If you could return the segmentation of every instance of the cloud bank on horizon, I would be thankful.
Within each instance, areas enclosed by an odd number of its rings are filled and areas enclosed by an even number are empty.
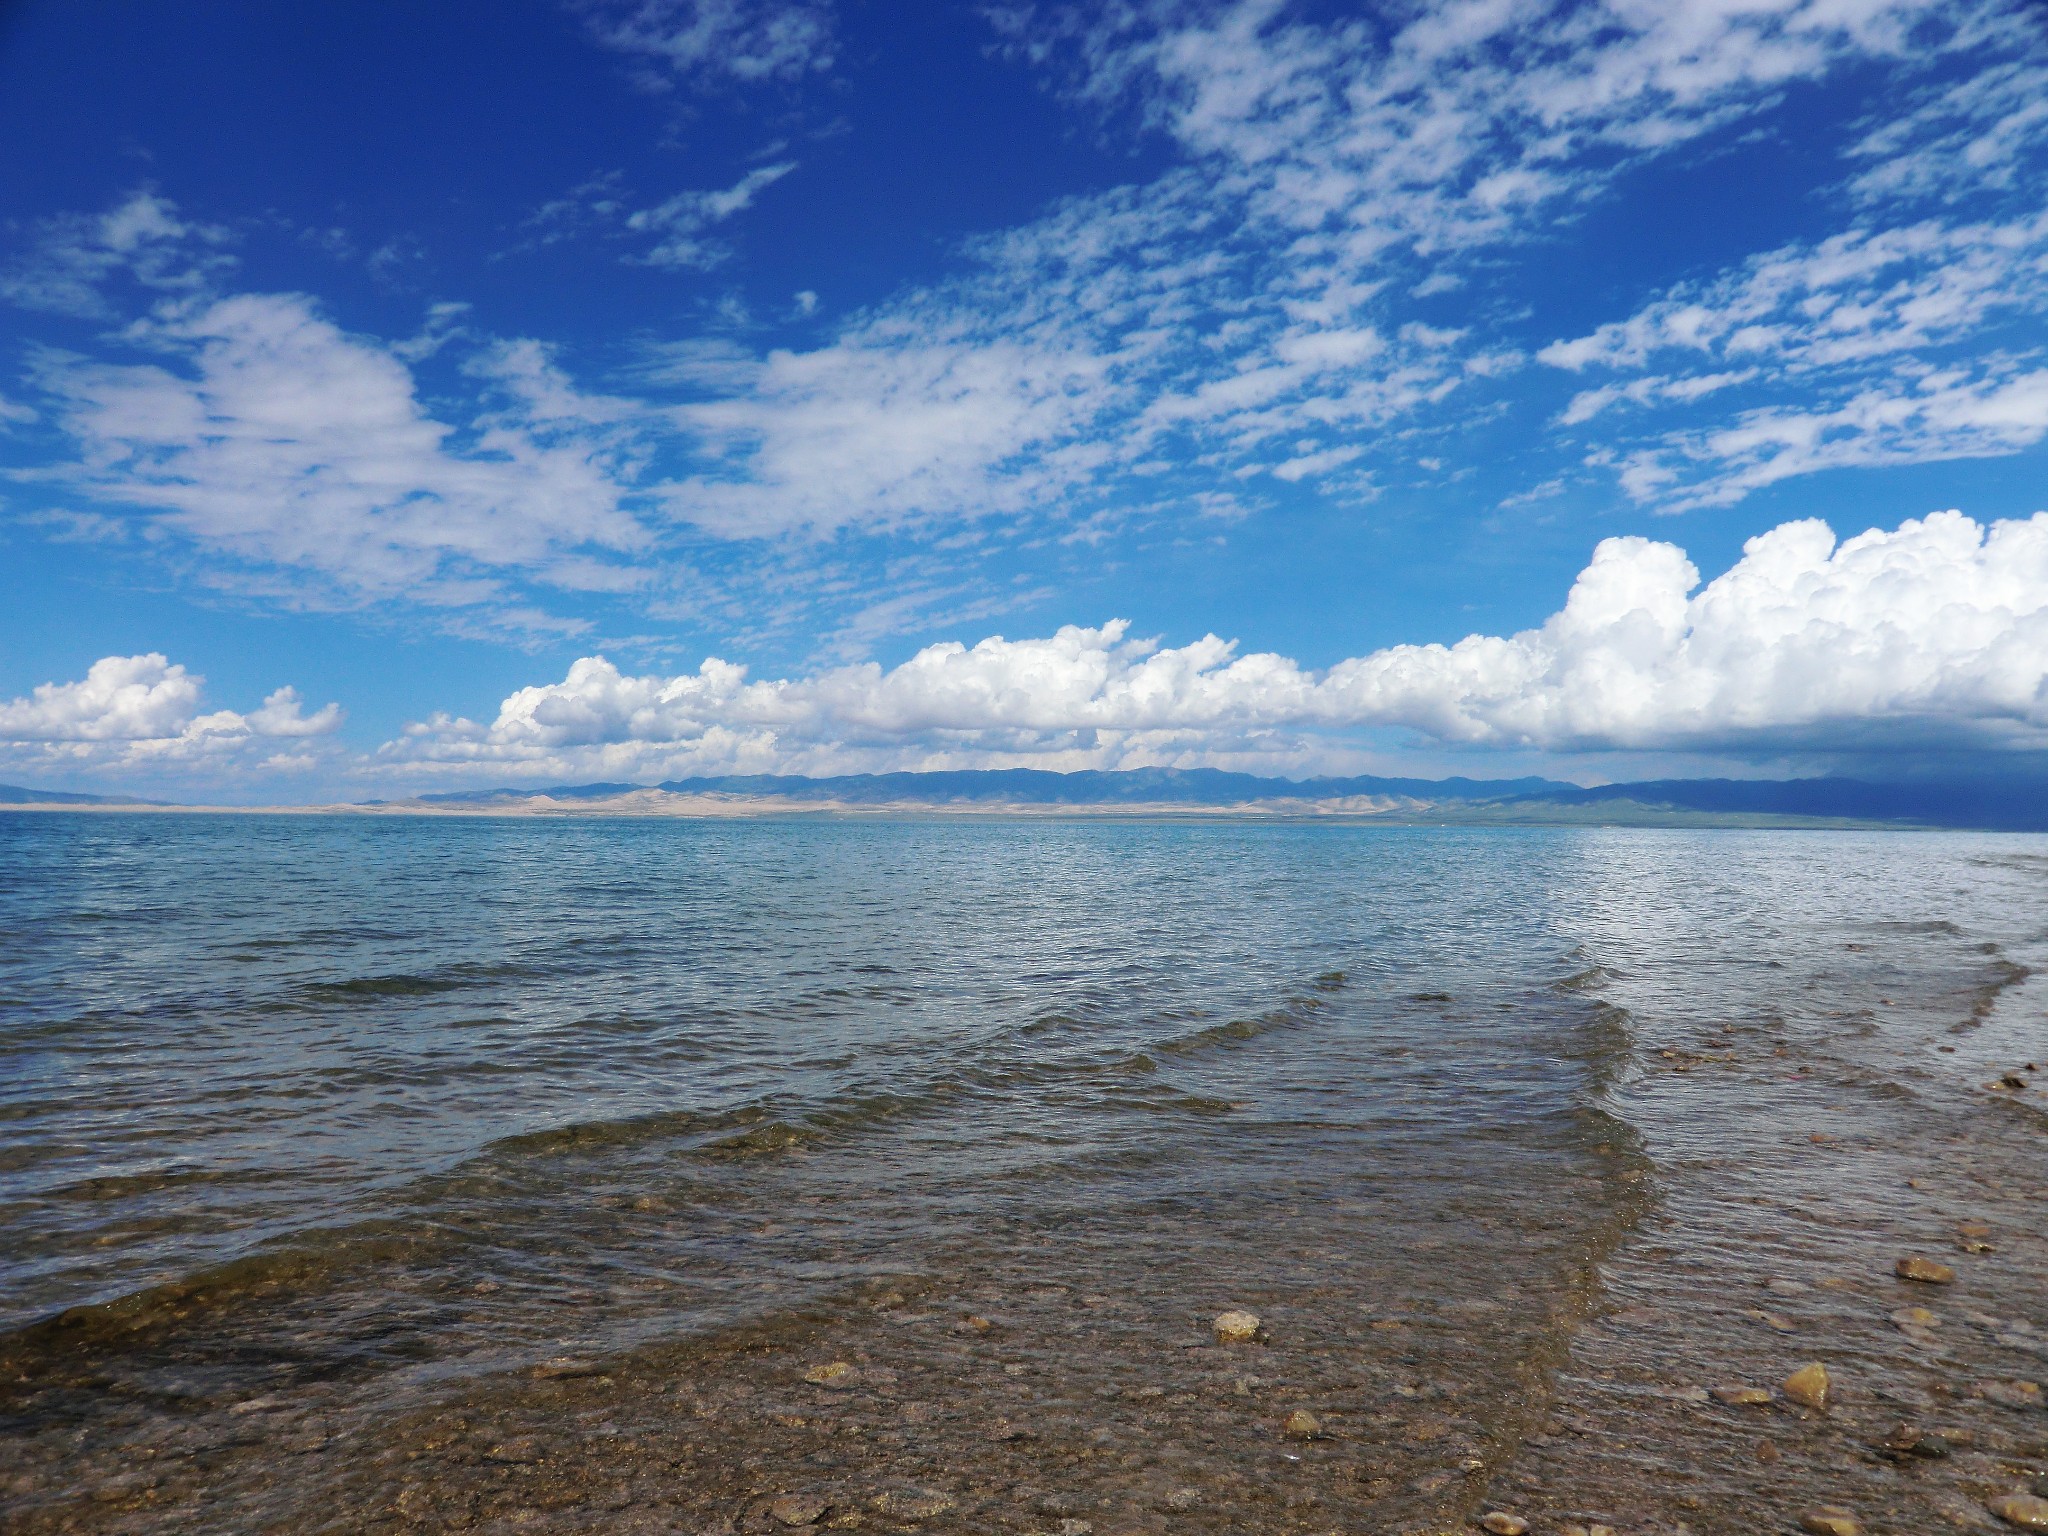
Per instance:
[[[1818,520],[1785,524],[1749,541],[1735,566],[1707,583],[1679,546],[1630,536],[1604,540],[1547,622],[1511,637],[1472,635],[1453,645],[1397,645],[1316,670],[1209,635],[1178,648],[1134,637],[1126,620],[1029,639],[933,644],[890,670],[869,661],[795,678],[750,679],[746,668],[712,657],[687,674],[631,675],[596,654],[574,661],[561,681],[519,688],[487,723],[439,712],[364,755],[309,745],[341,723],[337,704],[306,716],[294,688],[278,688],[252,713],[202,712],[201,680],[159,655],[103,658],[80,683],[50,684],[0,706],[0,766],[129,770],[170,766],[276,774],[321,766],[360,783],[556,782],[764,772],[816,773],[985,766],[1122,767],[1216,764],[1283,772],[1357,757],[1359,733],[1398,731],[1443,747],[1528,747],[1563,753],[1679,749],[1783,754],[2048,747],[2048,514],[1984,527],[1953,510],[1840,541]]]
[[[132,39],[76,37],[61,5],[28,6],[0,72],[26,115],[66,49],[155,48],[227,117],[139,117],[74,69],[107,150],[23,186],[0,251],[0,294],[19,330],[0,381],[0,532],[18,595],[63,594],[0,630],[3,771],[135,788],[517,780],[885,766],[1384,763],[1416,743],[1435,753],[1715,755],[1746,763],[2042,749],[2048,371],[2048,28],[2022,0],[1411,0],[1370,13],[1276,0],[1001,3],[911,25],[821,0],[552,0],[454,15],[503,34],[474,97],[494,110],[549,90],[579,105],[544,136],[505,111],[495,141],[429,91],[388,90],[390,130],[449,163],[370,153],[284,102],[279,132],[321,150],[265,176],[217,59],[142,8]],[[266,634],[290,631],[297,655],[376,654],[295,682],[348,703],[306,713],[290,687],[243,713],[205,708],[201,672],[258,699]],[[397,36],[336,70],[469,69],[443,39]],[[454,684],[479,646],[534,662],[500,709]],[[320,5],[276,25],[324,36]],[[422,655],[441,692],[399,684]]]

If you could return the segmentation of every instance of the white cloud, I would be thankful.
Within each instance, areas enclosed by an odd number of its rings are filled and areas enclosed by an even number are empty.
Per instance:
[[[379,751],[382,771],[541,778],[669,776],[701,772],[986,765],[1123,766],[1300,754],[1303,744],[1395,728],[1454,745],[1553,750],[1838,750],[1895,745],[2048,746],[2048,513],[1986,527],[1952,511],[1841,541],[1817,520],[1788,523],[1750,541],[1735,567],[1707,585],[1678,546],[1634,537],[1603,540],[1559,612],[1538,628],[1507,637],[1473,635],[1453,645],[1398,645],[1315,672],[1282,655],[1246,654],[1214,634],[1175,649],[1131,637],[1127,623],[1063,628],[1049,638],[932,645],[891,670],[869,663],[792,679],[749,681],[743,668],[714,658],[682,676],[630,676],[599,656],[580,659],[562,681],[512,693],[489,724],[442,715],[412,727]]]
[[[0,767],[49,774],[157,772],[214,774],[250,769],[300,771],[328,754],[315,740],[332,734],[344,720],[342,709],[332,702],[308,716],[298,692],[289,686],[272,691],[257,709],[245,712],[203,709],[204,679],[158,653],[101,658],[79,682],[41,684],[27,696],[0,702]]]
[[[310,577],[329,601],[404,594],[428,603],[455,604],[496,594],[495,572],[512,569],[547,579],[558,570],[580,570],[592,551],[631,552],[645,547],[649,536],[622,506],[614,444],[592,426],[617,409],[615,402],[580,400],[534,344],[488,351],[476,367],[506,387],[509,403],[458,431],[423,410],[410,369],[393,348],[341,331],[302,296],[245,294],[168,309],[127,332],[129,340],[164,357],[164,363],[112,364],[53,354],[44,358],[40,379],[83,453],[64,479],[104,502],[140,507],[217,554]]]
[[[1673,354],[1722,366],[1755,360],[1802,373],[1923,350],[1965,337],[2004,317],[2048,309],[2048,212],[2006,223],[1952,225],[1930,219],[1904,228],[1852,230],[1809,246],[1788,247],[1753,258],[1740,269],[1705,285],[1684,287],[1661,297],[1624,321],[1612,322],[1583,337],[1552,344],[1538,354],[1540,361],[1571,370],[1638,367]]]
[[[834,61],[833,11],[825,0],[571,0],[586,17],[593,36],[605,46],[655,62],[686,83],[701,84],[724,76],[742,83],[796,79],[808,73],[830,69]]]
[[[685,191],[653,207],[626,214],[624,225],[632,231],[657,235],[657,243],[638,259],[649,265],[676,268],[700,268],[714,265],[725,257],[725,248],[700,238],[705,230],[751,207],[756,195],[797,168],[794,161],[782,161],[755,168],[730,187],[719,191]]]
[[[1907,105],[1891,125],[1851,127],[1859,227],[1769,253],[1545,351],[1545,361],[1579,371],[1562,424],[1609,434],[1595,449],[1629,490],[1669,508],[1720,502],[1812,468],[2014,450],[2038,439],[2036,357],[1995,337],[2041,312],[2048,220],[2020,197],[2037,143],[2019,35],[2000,0],[1713,0],[1435,0],[1375,16],[1243,1],[1004,11],[1004,37],[1120,127],[1134,114],[1168,140],[1178,162],[1155,180],[1058,202],[1027,224],[963,243],[952,276],[839,317],[820,346],[764,350],[702,334],[661,347],[640,381],[662,404],[585,393],[541,343],[484,343],[445,324],[395,344],[343,331],[301,296],[205,297],[219,242],[153,195],[68,229],[48,292],[102,303],[116,273],[133,272],[163,307],[124,338],[160,354],[146,365],[51,357],[41,374],[85,454],[64,487],[127,508],[260,572],[296,601],[482,604],[547,625],[531,588],[649,592],[643,612],[794,611],[797,583],[735,599],[682,587],[769,569],[805,535],[824,536],[982,539],[989,516],[1053,541],[1222,508],[1240,517],[1303,495],[1362,506],[1399,456],[1424,467],[1453,457],[1443,440],[1533,378],[1508,308],[1546,295],[1559,230],[1624,174],[1731,128],[1761,132],[1791,87],[1838,80],[1858,101]],[[621,0],[581,7],[600,40],[692,84],[800,80],[832,62],[830,8],[749,0]],[[780,150],[743,178],[648,207],[606,176],[542,211],[538,239],[593,225],[648,241],[649,261],[700,268],[721,256],[717,231],[790,169]],[[883,613],[892,576],[827,564],[813,543],[805,592]],[[427,409],[431,354],[460,341],[486,397]],[[1974,177],[1996,209],[1898,203]],[[1986,79],[1987,96],[1915,85],[1940,71]],[[1872,180],[1924,150],[1948,170]],[[728,334],[750,335],[736,288]],[[643,506],[709,536],[658,528]]]
[[[1873,203],[1919,197],[1952,203],[1986,188],[2002,190],[2015,186],[2026,163],[2048,140],[2048,67],[2038,59],[2038,36],[2025,35],[2039,20],[2013,16],[2021,56],[1972,74],[1967,80],[1925,90],[1911,109],[1890,114],[1850,150],[1866,167],[1852,180],[1851,189],[1860,200]]]
[[[527,223],[536,244],[549,245],[593,230],[619,237],[650,236],[654,243],[627,259],[633,263],[679,270],[707,270],[728,260],[733,253],[729,243],[710,234],[710,230],[752,207],[757,195],[798,168],[795,161],[783,160],[754,167],[726,189],[681,191],[652,206],[637,208],[619,173],[609,173],[591,179],[537,209]]]
[[[2029,354],[2003,352],[1985,341],[2002,327],[2048,311],[2048,212],[2006,222],[1961,224],[1932,219],[1893,229],[1861,229],[1753,258],[1737,271],[1667,293],[1628,318],[1541,350],[1539,360],[1570,371],[1638,374],[1577,393],[1561,416],[1562,425],[1580,425],[1621,401],[1644,407],[1687,404],[1735,386],[1746,386],[1743,405],[1717,425],[1667,428],[1632,451],[1596,450],[1600,461],[1617,464],[1624,490],[1666,510],[1728,504],[1772,482],[1828,469],[2015,453],[2048,436],[2048,380]]]
[[[962,274],[852,317],[826,346],[750,359],[675,414],[704,455],[669,491],[675,512],[723,535],[910,525],[1046,506],[1085,520],[1133,475],[1179,471],[1183,482],[1146,494],[1190,507],[1225,474],[1273,491],[1294,478],[1356,496],[1361,452],[1386,448],[1391,429],[1442,427],[1460,390],[1517,366],[1515,350],[1424,305],[1555,227],[1627,169],[1775,107],[1787,86],[1874,64],[1904,80],[1945,52],[2001,46],[1996,2],[1953,7],[1930,0],[1761,0],[1675,7],[1624,0],[1447,0],[1380,24],[1306,21],[1273,0],[1227,4],[1000,8],[995,17],[1014,52],[1064,76],[1075,99],[1135,110],[1182,151],[1183,164],[1152,182],[1061,202],[1032,223],[969,244]],[[1748,276],[1760,312],[1826,291],[1841,296],[1808,349],[1905,353],[2027,306],[2035,224],[1903,230],[1783,253]],[[1631,395],[1582,393],[1575,423],[1622,397],[1680,404],[1741,378],[1756,360],[1730,354],[1705,381],[1669,375]],[[1888,267],[1934,274],[1921,287],[1868,292]],[[1675,307],[1640,324],[1680,324]]]
[[[1763,408],[1743,413],[1731,425],[1707,431],[1671,434],[1658,448],[1640,451],[1620,461],[1621,483],[1637,498],[1673,511],[1731,503],[1756,490],[1796,476],[1828,470],[2012,454],[2048,438],[2048,369],[2024,370],[1996,357],[1973,368],[1901,374],[1836,406]]]
[[[45,684],[36,688],[31,696],[0,703],[0,740],[89,740],[162,738],[181,734],[197,713],[202,681],[160,654],[154,654],[104,658],[93,665],[82,682]]]
[[[149,293],[194,293],[234,263],[224,250],[232,238],[225,228],[184,219],[174,204],[144,189],[103,214],[75,214],[42,221],[31,249],[0,272],[0,298],[26,309],[103,319],[116,313],[104,295],[105,284],[124,274]]]

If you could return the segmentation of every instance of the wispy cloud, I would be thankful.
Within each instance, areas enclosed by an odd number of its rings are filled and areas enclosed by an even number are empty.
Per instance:
[[[2010,222],[1957,224],[1935,219],[1891,229],[1862,229],[1754,258],[1738,271],[1665,294],[1630,317],[1541,350],[1541,361],[1579,373],[1635,375],[1580,392],[1562,415],[1564,425],[1582,424],[1619,402],[1644,407],[1687,403],[1739,386],[1742,404],[1719,425],[1666,427],[1650,445],[1597,454],[1617,467],[1630,494],[1670,510],[1729,503],[1765,485],[1823,469],[2011,453],[2048,436],[2048,395],[2035,354],[1985,347],[1984,338],[2017,318],[2048,313],[2048,211]]]
[[[996,17],[1014,52],[1056,75],[1070,97],[1110,113],[1124,108],[1179,147],[1184,164],[1153,181],[1062,203],[1027,225],[968,244],[959,276],[852,317],[825,347],[765,354],[674,415],[703,455],[669,490],[677,514],[725,535],[945,523],[1033,506],[1084,520],[1143,480],[1192,507],[1223,480],[1257,491],[1304,480],[1335,496],[1362,495],[1394,429],[1445,430],[1476,383],[1514,373],[1521,354],[1482,326],[1446,323],[1446,295],[1503,258],[1521,259],[1626,171],[1772,109],[1788,87],[1868,65],[1910,76],[1934,57],[2010,45],[2005,10],[1906,0],[1673,7],[1468,0],[1421,9],[1397,24],[1307,22],[1270,0],[1225,6],[1005,7]],[[1570,419],[1582,424],[1615,400],[1682,405],[1754,375],[1736,310],[1793,306],[1832,284],[1843,300],[1823,323],[1801,317],[1809,365],[1831,348],[1896,353],[1967,333],[2033,302],[2032,224],[1857,230],[1747,272],[1749,296],[1724,295],[1729,356],[1686,376],[1618,382],[1580,395]],[[1883,267],[1920,262],[1933,273],[1922,289],[1847,295],[1860,260],[1866,289]],[[1679,323],[1687,301],[1675,298],[1620,326]]]
[[[494,573],[511,568],[543,579],[577,570],[590,551],[628,553],[646,548],[650,535],[622,506],[614,448],[602,429],[612,406],[579,398],[532,344],[486,353],[477,369],[503,387],[503,402],[458,430],[424,410],[408,365],[388,346],[343,332],[302,295],[242,294],[169,309],[127,331],[126,340],[159,360],[118,364],[47,352],[38,376],[83,457],[58,473],[59,483],[106,504],[135,507],[219,556],[300,575],[311,584],[305,595],[343,603],[399,594],[433,606],[472,602],[495,595]]]
[[[795,161],[783,160],[755,167],[725,189],[681,191],[654,205],[637,208],[617,172],[593,178],[564,196],[542,205],[527,223],[537,244],[550,244],[586,233],[638,238],[636,251],[626,259],[635,263],[678,270],[708,270],[730,259],[733,247],[710,231],[752,206],[758,194],[797,168]]]
[[[1747,0],[1741,5],[1645,6],[1617,0],[1445,0],[1370,18],[1243,2],[999,9],[1003,42],[1113,134],[1150,133],[1170,163],[1156,177],[1047,204],[1034,218],[957,244],[947,274],[806,328],[804,346],[760,346],[760,328],[714,321],[647,340],[639,373],[593,390],[546,344],[470,334],[448,308],[410,341],[360,334],[305,295],[231,291],[223,234],[146,191],[107,213],[44,225],[7,280],[16,302],[131,323],[40,359],[32,408],[78,447],[75,461],[34,472],[72,498],[166,531],[285,602],[400,603],[574,633],[558,593],[632,594],[636,618],[718,613],[752,635],[815,603],[850,630],[890,614],[964,613],[977,539],[1070,550],[1141,523],[1247,517],[1306,498],[1363,508],[1402,472],[1436,469],[1472,422],[1519,410],[1548,454],[1590,457],[1658,509],[1720,504],[1816,469],[2015,451],[2048,436],[2037,335],[2048,259],[2031,57],[2001,0]],[[1902,109],[1845,130],[1832,206],[1845,226],[1628,300],[1615,318],[1530,355],[1527,315],[1560,286],[1561,231],[1629,176],[1766,125],[1787,94],[1819,83]],[[599,40],[692,87],[799,80],[829,68],[837,50],[828,7],[738,0],[626,0],[580,8]],[[729,225],[793,171],[779,150],[731,182],[658,200],[603,177],[541,211],[537,239],[589,230],[639,242],[631,259],[693,271],[726,259]],[[962,564],[950,592],[932,570],[939,550]]]
[[[152,295],[196,292],[233,265],[231,233],[224,227],[185,219],[173,203],[146,189],[135,192],[111,209],[99,214],[71,214],[39,222],[26,249],[0,271],[0,298],[25,309],[96,319],[113,318],[119,311],[105,291],[111,281],[124,277]]]
[[[582,13],[593,37],[605,46],[643,60],[661,72],[648,76],[649,82],[701,85],[724,79],[742,83],[793,80],[832,68],[836,49],[833,7],[827,0],[570,0],[571,8]]]

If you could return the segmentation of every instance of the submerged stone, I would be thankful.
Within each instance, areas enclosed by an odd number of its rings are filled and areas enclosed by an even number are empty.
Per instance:
[[[1234,1309],[1220,1314],[1213,1319],[1212,1327],[1218,1342],[1226,1344],[1248,1342],[1255,1338],[1261,1326],[1261,1319],[1255,1314],[1248,1311]]]
[[[2048,1531],[2048,1500],[2033,1494],[2017,1493],[1992,1500],[1987,1507],[2003,1521],[2023,1529]]]
[[[1782,1385],[1782,1391],[1787,1398],[1815,1411],[1826,1411],[1833,1385],[1824,1364],[1813,1362],[1801,1367],[1786,1378]]]
[[[1723,1403],[1736,1406],[1761,1406],[1771,1402],[1773,1395],[1768,1389],[1751,1386],[1723,1386],[1712,1389],[1711,1396]]]
[[[1945,1285],[1953,1282],[1955,1275],[1952,1268],[1935,1260],[1920,1256],[1907,1256],[1899,1259],[1895,1265],[1895,1272],[1900,1278],[1927,1284]]]

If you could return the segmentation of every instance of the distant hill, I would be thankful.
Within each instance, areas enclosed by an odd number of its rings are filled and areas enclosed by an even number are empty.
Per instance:
[[[653,787],[673,794],[720,795],[864,806],[1004,805],[1114,808],[1118,805],[1232,806],[1280,801],[1332,802],[1363,797],[1406,802],[1390,819],[1423,817],[1469,823],[1622,822],[1805,824],[1852,822],[2008,830],[2048,830],[2048,782],[2018,781],[1883,783],[1828,777],[1791,780],[1657,780],[1584,787],[1537,777],[1494,780],[1354,776],[1295,780],[1208,769],[1147,769],[1064,773],[1016,768],[813,777],[786,775],[709,776],[667,781]],[[541,796],[557,801],[601,801],[646,790],[647,785],[596,783],[535,789],[508,788],[422,795],[419,803],[457,807],[507,806]]]
[[[1292,780],[1210,769],[1149,768],[1117,771],[967,770],[830,776],[762,775],[711,776],[665,781],[654,787],[673,793],[760,796],[849,804],[936,803],[997,803],[1098,806],[1125,803],[1225,805],[1276,799],[1332,800],[1360,796],[1393,797],[1429,801],[1506,799],[1574,790],[1577,786],[1538,777],[1499,780],[1399,778],[1368,776]],[[542,795],[559,800],[611,798],[647,787],[628,783],[597,783],[539,789],[498,789],[421,795],[421,803],[459,805]]]
[[[35,790],[18,786],[0,785],[0,806],[41,804],[58,805],[139,805],[155,803],[128,796],[105,796],[77,793]]]
[[[1579,807],[1613,806],[1621,802],[1730,816],[1756,815],[1916,824],[1928,826],[2005,830],[2048,830],[2048,782],[2012,780],[1883,783],[1825,777],[1793,780],[1665,780],[1547,790],[1516,797],[1516,804]]]
[[[659,788],[684,793],[780,794],[802,799],[833,799],[855,803],[918,801],[1098,805],[1122,803],[1176,803],[1220,805],[1279,798],[1325,800],[1361,796],[1389,796],[1427,800],[1488,800],[1569,790],[1577,786],[1535,777],[1501,780],[1391,778],[1370,776],[1293,780],[1217,770],[1152,768],[1114,771],[1087,770],[1067,773],[1028,769],[909,772],[812,778],[760,775],[666,781]]]

